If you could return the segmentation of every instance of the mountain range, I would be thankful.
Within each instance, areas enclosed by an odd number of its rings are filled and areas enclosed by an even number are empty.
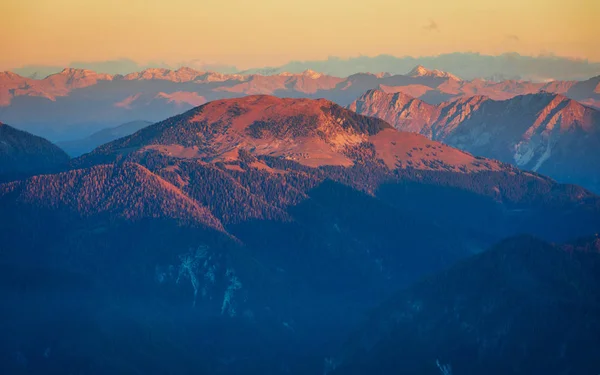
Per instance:
[[[476,96],[432,105],[402,93],[389,93],[383,90],[370,90],[348,107],[360,114],[378,117],[393,125],[398,130],[418,133],[474,154],[495,159],[550,176],[562,182],[578,184],[596,191],[600,191],[600,175],[598,171],[600,156],[596,146],[600,143],[600,112],[593,108],[585,106],[560,94],[542,93],[523,95],[505,100],[494,100],[484,96]]]
[[[389,72],[393,74],[403,74],[419,64],[444,71],[450,71],[463,78],[470,80],[480,78],[499,80],[505,80],[509,79],[541,82],[552,80],[579,80],[600,74],[600,63],[585,60],[565,58],[552,55],[526,56],[515,53],[506,53],[496,56],[477,53],[464,53],[456,52],[432,56],[410,57],[412,56],[397,57],[390,55],[362,56],[346,58],[336,57],[330,57],[324,60],[293,61],[281,66],[251,69],[240,72],[246,74],[252,74],[256,73],[270,75],[285,72],[299,73],[308,69],[319,71],[331,75],[344,77],[363,72]]]
[[[99,130],[143,118],[153,123],[209,101],[255,94],[264,94],[286,97],[324,98],[347,106],[368,90],[378,88],[388,92],[403,92],[432,104],[438,104],[447,100],[478,95],[485,95],[493,99],[507,99],[515,96],[546,91],[561,94],[590,106],[598,106],[600,102],[599,77],[594,77],[584,81],[555,81],[544,83],[514,80],[496,81],[479,79],[463,80],[452,74],[418,66],[405,75],[359,73],[343,78],[328,75],[309,70],[299,73],[279,73],[274,75],[248,74],[228,74],[198,71],[188,68],[174,70],[162,69],[150,69],[125,75],[109,75],[86,70],[69,68],[42,79],[26,78],[10,72],[0,73],[0,115],[4,121],[54,141],[65,141],[86,137]]]
[[[306,70],[312,70],[335,76],[344,77],[363,72],[389,72],[393,74],[403,74],[419,64],[444,71],[450,71],[465,79],[483,78],[497,80],[505,80],[509,79],[538,81],[559,80],[579,80],[600,74],[600,63],[551,55],[529,56],[522,55],[513,52],[495,56],[476,53],[450,53],[433,56],[411,57],[397,57],[389,55],[363,56],[346,58],[329,56],[326,60],[300,61],[292,61],[282,66],[253,68],[241,71],[234,66],[216,63],[211,64],[198,59],[173,65],[163,63],[140,64],[130,59],[125,58],[103,61],[76,61],[68,64],[68,68],[87,69],[103,73],[124,75],[151,68],[164,68],[174,70],[185,66],[202,71],[214,71],[220,73],[257,74],[270,75],[286,72],[300,73]],[[32,78],[41,78],[61,71],[65,66],[27,65],[10,70],[20,75]]]
[[[13,373],[122,373],[225,373],[323,373],[324,354],[341,345],[369,311],[385,301],[395,301],[394,293],[466,259],[475,259],[469,272],[475,272],[487,248],[507,237],[526,233],[557,244],[600,231],[600,197],[583,188],[560,184],[537,173],[520,170],[512,165],[470,154],[417,134],[399,131],[382,119],[360,115],[329,100],[256,95],[212,101],[100,146],[68,163],[63,170],[0,184],[0,271],[0,293],[7,309],[0,310],[0,361]],[[463,368],[445,351],[439,360]],[[461,278],[460,287],[479,285]],[[519,267],[518,258],[505,267]],[[589,289],[580,289],[583,301]]]

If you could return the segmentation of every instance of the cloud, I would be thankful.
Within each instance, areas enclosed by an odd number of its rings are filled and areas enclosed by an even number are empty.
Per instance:
[[[510,41],[519,42],[520,40],[519,36],[512,34],[509,34],[505,35],[506,39]]]
[[[137,71],[142,70],[148,67],[156,67],[167,68],[166,64],[162,63],[152,63],[147,66],[142,65],[130,59],[122,58],[122,59],[99,61],[75,61],[70,63],[68,67],[82,69],[87,69],[102,73],[113,74],[125,74]]]
[[[115,74],[125,74],[142,70],[148,67],[168,67],[163,63],[153,63],[146,65],[140,64],[130,59],[123,58],[121,59],[98,61],[73,61],[65,66],[27,65],[17,68],[12,69],[13,72],[21,75],[40,79],[52,74],[59,72],[66,67],[92,70],[100,73]]]
[[[435,31],[440,32],[440,30],[436,22],[432,20],[430,20],[429,24],[424,26],[423,29],[427,30],[428,31]]]
[[[11,69],[11,71],[22,76],[24,76],[37,79],[41,79],[47,76],[61,71],[65,67],[61,66],[39,65],[27,65],[20,67]]]

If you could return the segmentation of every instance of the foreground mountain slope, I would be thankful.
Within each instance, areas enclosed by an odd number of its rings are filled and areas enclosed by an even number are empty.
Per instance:
[[[47,374],[52,368],[67,368],[73,373],[115,372],[122,367],[145,373],[155,368],[165,372],[184,373],[201,368],[206,373],[322,373],[323,354],[342,341],[367,310],[389,297],[391,293],[490,246],[506,236],[526,232],[555,242],[596,232],[600,226],[600,198],[577,186],[561,185],[548,178],[445,146],[418,134],[399,132],[381,120],[362,116],[324,100],[253,97],[215,101],[147,127],[72,161],[72,171],[1,186],[0,234],[10,245],[0,251],[0,268],[19,271],[28,277],[0,276],[0,292],[8,290],[11,304],[0,326],[9,338],[7,348],[15,347]],[[53,340],[51,362],[43,358],[39,331]],[[89,292],[62,288],[60,281],[76,278],[89,287]],[[69,322],[63,331],[48,323],[57,314]],[[50,304],[39,284],[56,291]],[[17,311],[34,311],[32,320],[22,318]],[[45,328],[32,332],[31,320]],[[119,346],[105,338],[119,336]],[[82,336],[80,324],[91,328]]]
[[[564,246],[553,245],[525,236],[506,240],[489,250],[425,280],[399,293],[372,313],[368,321],[349,343],[346,354],[338,359],[342,362],[334,374],[386,374],[400,369],[407,374],[471,373],[504,374],[593,374],[600,364],[600,301],[599,296],[600,242],[597,238]]]
[[[5,124],[0,123],[0,182],[37,173],[42,173],[55,171],[66,166],[69,159],[68,155],[59,148],[45,139],[17,129]]]
[[[480,96],[457,100],[433,106],[402,94],[389,94],[377,89],[368,92],[349,107],[358,113],[378,117],[392,124],[399,130],[415,132],[475,154],[511,163],[521,168],[540,172],[564,182],[580,184],[596,191],[600,190],[600,177],[596,167],[600,162],[600,155],[596,147],[600,140],[600,112],[561,95],[544,93],[520,96],[504,101],[496,101]]]
[[[86,169],[73,170],[57,174],[37,176],[3,185],[1,198],[5,200],[49,210],[70,211],[82,217],[105,214],[130,220],[137,220],[147,217],[161,218],[167,217],[192,223],[196,222],[217,229],[222,229],[221,224],[205,209],[183,194],[175,187],[138,164],[126,163],[122,165],[101,165]]]
[[[228,186],[227,193],[238,195],[235,212],[226,213],[226,207],[212,207],[224,215],[265,217],[266,212],[281,217],[287,206],[302,201],[309,190],[327,179],[341,182],[368,194],[377,195],[391,182],[403,181],[444,185],[462,189],[498,202],[515,206],[542,206],[546,204],[585,206],[587,201],[594,202],[594,195],[579,188],[562,186],[536,174],[522,172],[509,165],[471,155],[415,134],[397,131],[381,120],[358,115],[327,100],[285,99],[268,96],[250,96],[243,98],[214,101],[143,129],[129,136],[107,144],[73,161],[74,166],[86,166],[126,160],[142,164],[173,183],[195,199],[214,205],[215,201],[204,194],[214,194],[198,185],[206,178]],[[254,180],[263,181],[267,176],[270,187],[256,186]],[[285,188],[274,194],[271,189],[282,183]],[[240,200],[242,195],[248,195],[248,201]]]

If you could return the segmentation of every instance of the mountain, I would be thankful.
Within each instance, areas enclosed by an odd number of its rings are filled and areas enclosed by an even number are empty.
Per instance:
[[[600,339],[600,301],[599,297],[600,241],[597,237],[584,242],[566,245],[554,245],[526,236],[507,239],[486,252],[475,256],[402,291],[375,310],[347,345],[346,353],[336,360],[330,358],[331,367],[339,366],[332,374],[386,374],[401,369],[404,374],[449,374],[453,373],[488,374],[593,374],[599,365]]]
[[[106,75],[87,70],[70,68],[42,79],[25,78],[10,72],[0,73],[0,106],[4,120],[20,128],[57,142],[86,137],[97,131],[142,118],[155,122],[210,101],[248,95],[263,94],[285,97],[324,98],[346,107],[367,91],[377,88],[390,93],[401,92],[435,105],[445,101],[481,95],[497,100],[509,99],[519,95],[538,93],[544,91],[561,94],[590,106],[597,106],[600,98],[597,88],[599,76],[583,81],[563,81],[535,82],[520,80],[507,80],[499,81],[478,79],[462,80],[453,74],[438,70],[417,66],[405,74],[375,73],[358,73],[345,77],[337,77],[311,70],[303,70],[297,73],[280,72],[271,75],[253,74],[229,74],[195,70],[183,67],[175,70],[161,68],[149,69],[125,75]]]
[[[501,168],[496,162],[488,161],[485,166],[469,155],[427,140],[423,137],[398,132],[381,120],[359,116],[327,100],[285,99],[261,95],[232,100],[220,100],[212,102],[138,132],[129,137],[102,146],[81,159],[106,159],[115,154],[121,155],[132,152],[141,153],[152,150],[171,156],[203,160],[213,162],[228,162],[240,160],[240,151],[246,150],[251,157],[268,156],[297,161],[301,165],[316,167],[328,165],[335,166],[353,166],[354,153],[372,154],[392,169],[404,163],[420,169],[439,169],[429,165],[435,162],[436,155],[425,150],[431,148],[446,156],[444,168],[451,170],[493,170]],[[407,149],[412,149],[411,156],[406,153]],[[363,145],[371,142],[374,146]],[[362,149],[369,146],[370,150]]]
[[[179,220],[196,221],[211,228],[222,229],[221,224],[204,208],[180,192],[172,185],[137,164],[126,163],[120,166],[106,165],[95,166],[89,169],[74,170],[53,175],[36,176],[26,180],[16,181],[3,186],[3,198],[10,196],[21,204],[43,208],[72,211],[82,217],[107,213],[111,215],[137,221],[143,217],[167,217]],[[156,199],[143,199],[152,196]]]
[[[570,98],[577,100],[586,105],[597,108],[600,108],[600,75],[583,81],[575,83],[574,85],[570,87],[566,94]]]
[[[271,67],[261,67],[240,71],[234,66],[219,64],[208,64],[198,60],[193,60],[183,63],[184,68],[188,67],[201,71],[212,71],[223,73],[274,75],[285,72],[300,73],[306,70],[312,70],[339,77],[344,77],[363,72],[388,72],[392,74],[403,74],[416,66],[421,65],[445,71],[453,72],[467,80],[485,77],[501,80],[511,79],[540,81],[549,80],[578,80],[600,74],[600,63],[551,55],[527,56],[512,52],[499,55],[484,55],[477,53],[450,53],[433,56],[409,57],[411,56],[397,57],[389,55],[367,56],[344,58],[332,56],[325,60],[305,61],[292,61],[281,66]],[[124,75],[150,68],[179,68],[180,64],[174,67],[163,63],[146,65],[127,59],[102,61],[74,62],[68,64],[70,68],[90,69],[99,72]],[[43,77],[63,70],[60,66],[28,65],[12,70],[18,74],[29,77]]]
[[[407,75],[410,77],[427,77],[446,78],[457,81],[460,81],[460,78],[452,74],[435,69],[430,71],[421,65],[418,65],[410,71]]]
[[[91,151],[101,145],[122,137],[132,134],[141,129],[150,125],[151,122],[140,120],[123,124],[113,128],[109,128],[101,130],[85,138],[77,140],[63,142],[59,142],[58,146],[64,150],[73,157],[78,156]]]
[[[478,253],[505,237],[525,232],[555,242],[596,233],[600,227],[600,197],[574,185],[562,185],[540,175],[454,149],[420,135],[398,131],[382,120],[359,115],[330,101],[258,95],[213,101],[101,146],[72,161],[68,171],[0,185],[0,233],[4,245],[0,254],[0,296],[9,306],[0,312],[0,332],[6,333],[0,343],[1,362],[16,373],[49,373],[67,370],[74,373],[116,373],[124,368],[143,373],[322,373],[324,354],[341,344],[366,313],[400,289]]]
[[[579,184],[596,191],[600,191],[600,178],[596,167],[600,162],[600,154],[595,150],[600,138],[600,112],[559,94],[542,93],[519,96],[503,101],[495,101],[483,96],[478,96],[446,102],[434,106],[400,93],[393,94],[378,90],[370,90],[352,104],[349,108],[361,114],[378,117],[392,124],[399,130],[418,133],[474,154],[514,164],[520,168],[536,171],[567,183]]]
[[[59,148],[48,141],[42,138],[14,128],[6,124],[0,123],[0,181],[4,181],[29,175],[41,173],[53,172],[61,168],[66,167],[69,159],[68,155]]]
[[[0,72],[0,105],[5,106],[11,104],[12,98],[21,96],[40,97],[55,101],[57,97],[65,96],[73,90],[95,85],[103,81],[110,81],[114,77],[110,75],[97,73],[93,71],[81,69],[66,68],[58,73],[52,74],[40,80],[22,77],[14,73],[8,72]]]
[[[283,234],[290,230],[304,232],[303,238],[322,238],[332,246],[347,246],[343,252],[380,253],[381,259],[389,259],[391,269],[403,268],[403,275],[391,271],[390,275],[404,279],[426,265],[420,263],[423,258],[440,252],[438,240],[447,243],[441,247],[452,250],[426,266],[435,268],[449,260],[468,254],[508,235],[525,231],[553,240],[565,240],[576,235],[588,234],[596,230],[598,203],[596,196],[578,187],[560,185],[540,175],[520,171],[509,165],[471,155],[415,134],[397,131],[383,121],[358,115],[324,99],[285,99],[269,96],[249,96],[243,98],[214,101],[145,128],[129,136],[104,145],[73,161],[72,166],[78,168],[101,164],[129,162],[141,164],[211,210],[232,236],[253,247],[258,245],[266,263],[273,262],[269,248],[321,248],[312,240],[308,243],[291,242]],[[400,261],[392,251],[397,235],[404,244],[413,243],[421,248],[411,272],[405,268],[407,259]],[[360,207],[372,207],[372,214],[354,212],[350,201]],[[300,278],[299,265],[286,264],[283,268]],[[422,236],[425,232],[434,233],[425,243]],[[390,234],[384,227],[398,222]],[[332,250],[314,250],[322,256]],[[281,234],[271,231],[284,225]],[[488,217],[484,226],[478,217]],[[257,224],[272,229],[257,230]],[[374,222],[365,227],[367,216]],[[382,217],[387,217],[388,225],[382,225]],[[373,238],[371,232],[382,233]],[[282,254],[283,263],[289,260]]]
[[[308,70],[298,74],[282,73],[277,75],[269,76],[256,75],[248,76],[241,76],[241,83],[230,86],[224,86],[215,90],[220,91],[233,92],[246,95],[265,94],[283,96],[283,95],[314,94],[321,91],[333,90],[344,79],[330,76]]]
[[[162,68],[154,68],[146,69],[140,72],[136,72],[125,75],[122,79],[131,81],[146,80],[163,80],[173,82],[220,82],[232,79],[245,79],[241,75],[212,72],[203,72],[187,67],[181,67],[180,69],[174,70]]]
[[[401,92],[393,93],[388,93],[380,88],[368,91],[348,107],[351,110],[364,115],[380,118],[392,125],[398,130],[415,133],[423,133],[430,136],[425,130],[429,128],[440,116],[440,111],[437,106],[432,105]]]
[[[594,195],[572,186],[566,189],[546,178],[534,173],[522,172],[507,164],[471,155],[414,133],[400,132],[382,120],[357,114],[325,99],[284,99],[271,96],[258,95],[234,99],[217,100],[142,129],[134,134],[103,145],[72,162],[73,167],[86,167],[92,165],[128,161],[147,165],[185,189],[192,189],[187,163],[195,168],[208,168],[248,177],[255,172],[270,178],[287,176],[291,173],[288,169],[302,171],[303,178],[318,179],[327,178],[347,184],[360,191],[378,195],[384,185],[393,180],[416,179],[420,182],[459,179],[445,184],[463,188],[466,181],[481,175],[498,176],[480,187],[470,186],[465,189],[505,203],[526,205],[551,199],[566,203],[573,198],[575,202]],[[521,179],[530,180],[532,185],[546,185],[554,191],[553,197],[537,196],[537,191],[513,193],[516,185],[507,190],[502,186]],[[239,215],[249,209],[252,205],[241,205],[235,214]],[[294,188],[304,195],[311,184],[305,181],[306,186]],[[259,201],[272,202],[273,197],[261,196]],[[347,177],[355,172],[361,177],[353,181]],[[282,200],[283,206],[277,207],[285,211],[286,203]],[[465,182],[459,182],[462,176],[466,176]],[[366,172],[365,167],[374,168]],[[261,195],[267,193],[260,188]]]

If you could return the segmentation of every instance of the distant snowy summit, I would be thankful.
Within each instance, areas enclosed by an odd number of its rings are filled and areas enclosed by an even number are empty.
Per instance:
[[[418,65],[410,71],[406,76],[415,77],[427,77],[446,78],[458,81],[462,81],[460,78],[450,73],[435,69],[430,70],[421,65]]]

